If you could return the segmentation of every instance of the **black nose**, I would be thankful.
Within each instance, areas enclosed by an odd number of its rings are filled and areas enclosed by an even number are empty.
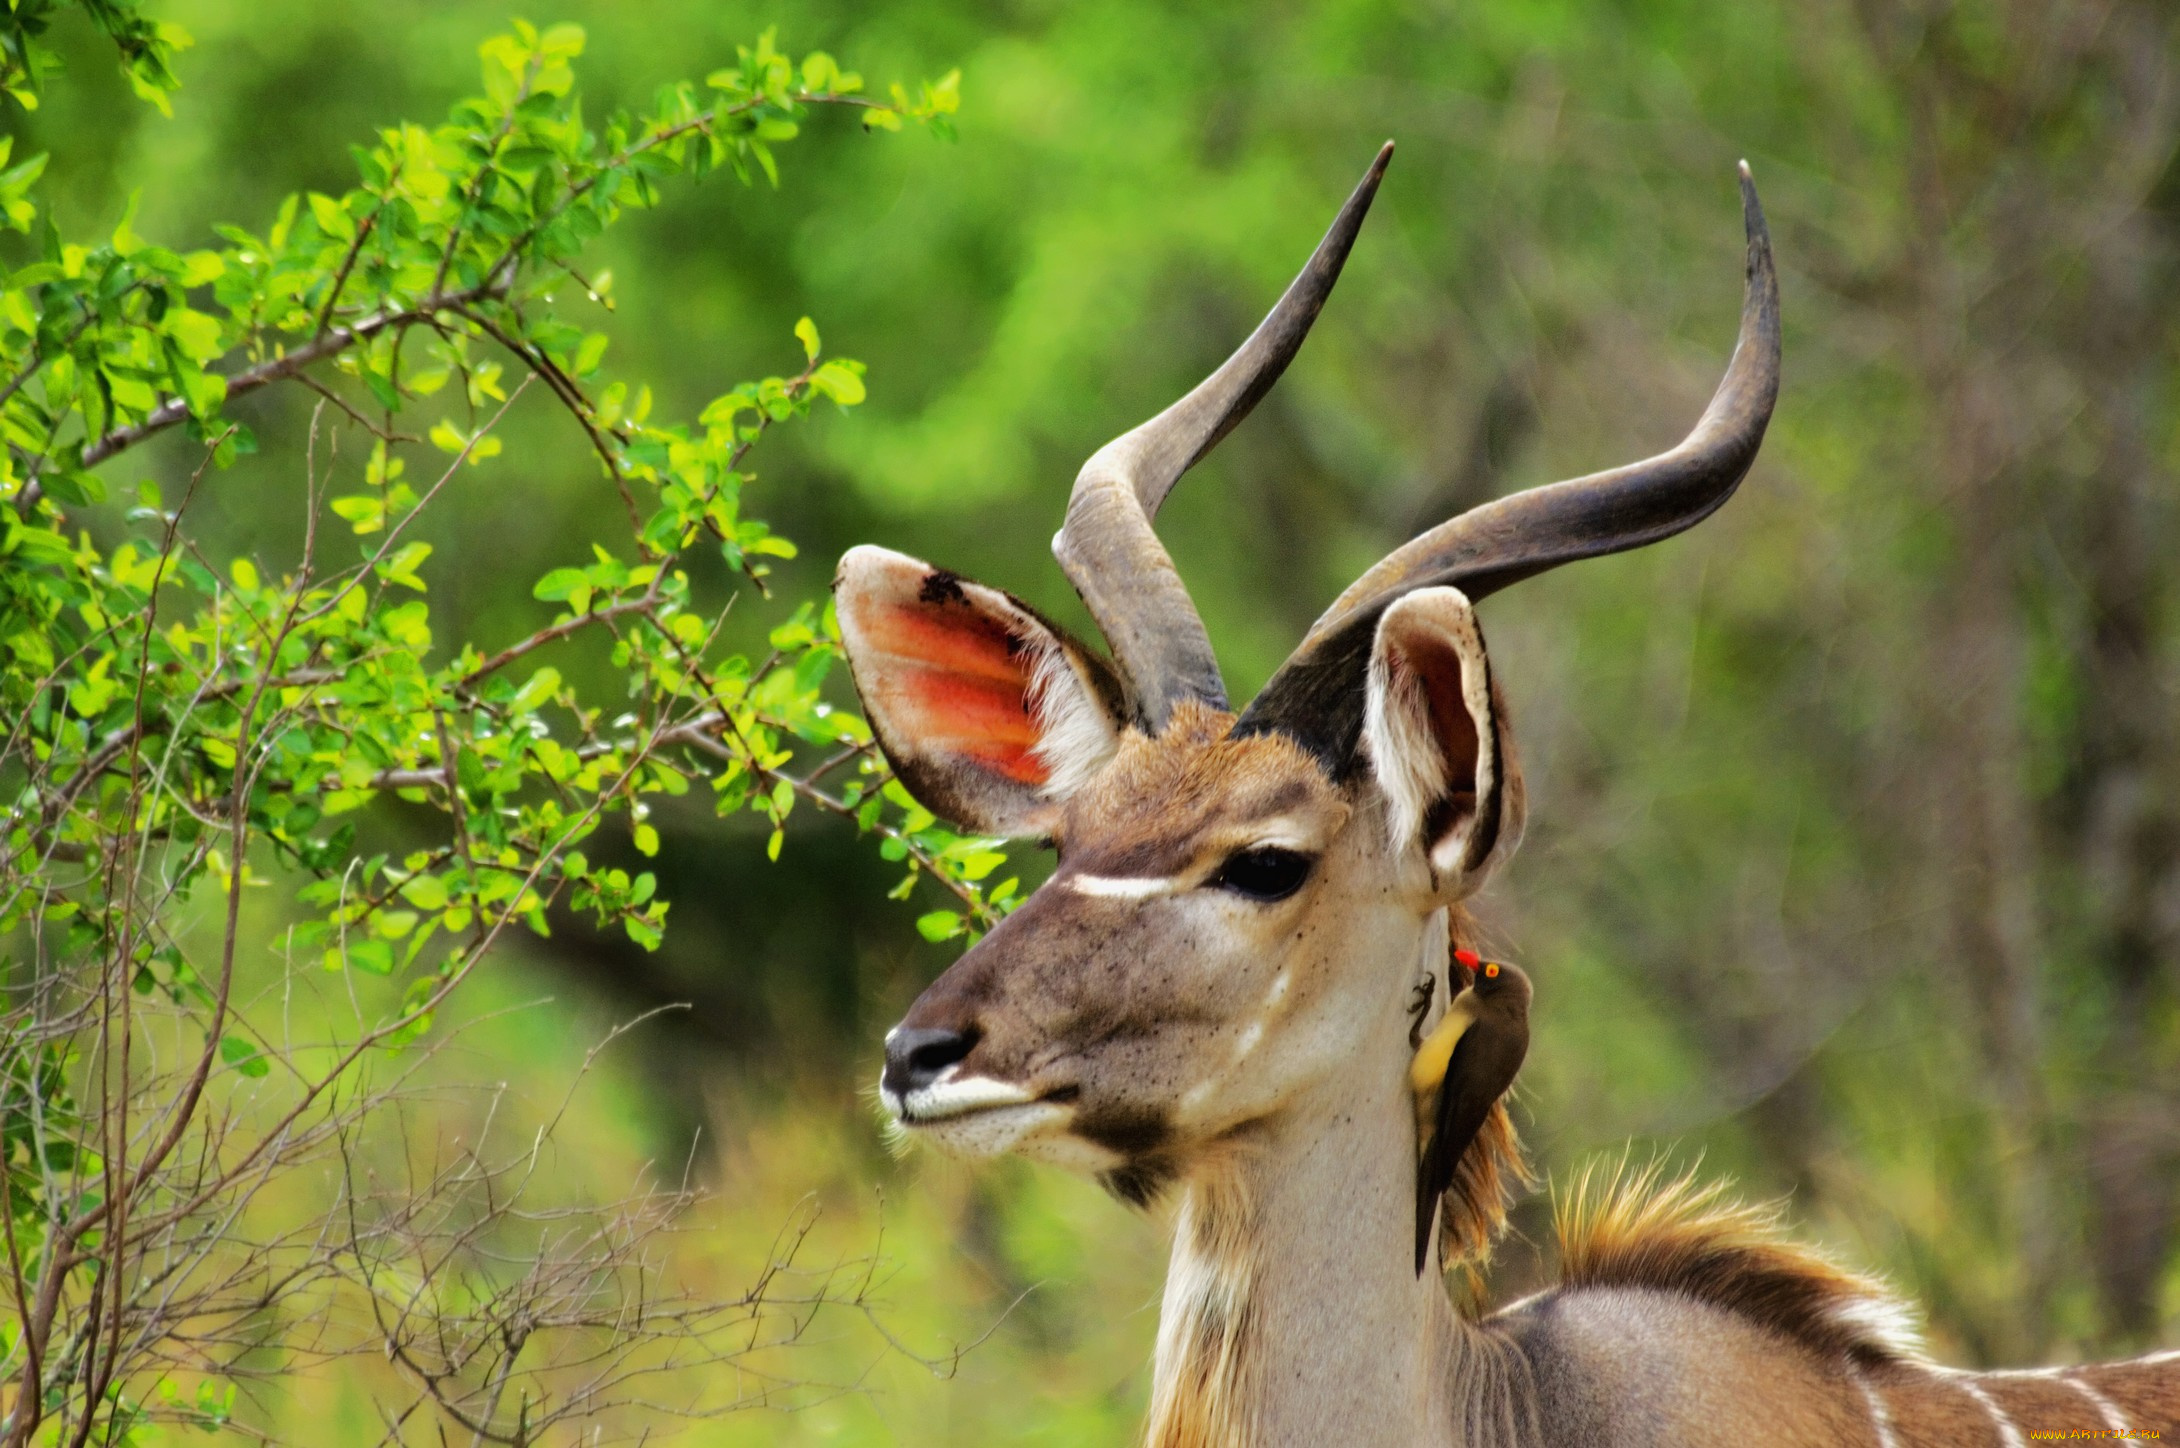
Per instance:
[[[882,1086],[897,1097],[930,1084],[945,1070],[965,1058],[978,1042],[976,1030],[904,1028],[895,1029],[887,1043]]]

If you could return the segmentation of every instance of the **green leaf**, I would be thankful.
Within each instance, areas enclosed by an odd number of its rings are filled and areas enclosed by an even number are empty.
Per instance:
[[[239,1036],[229,1035],[221,1038],[219,1049],[222,1060],[248,1078],[264,1078],[269,1072],[269,1063],[253,1043]]]
[[[380,405],[390,412],[400,409],[401,399],[390,378],[382,370],[367,366],[362,371],[362,379]]]
[[[557,601],[567,599],[579,588],[588,589],[588,578],[582,570],[571,568],[557,568],[544,575],[533,588],[533,597],[545,601]]]
[[[952,115],[959,111],[961,72],[957,67],[935,82],[927,83],[923,89],[923,104],[921,108],[926,114],[937,117]]]
[[[391,945],[385,941],[373,940],[350,940],[346,946],[345,964],[376,975],[389,976],[393,971],[394,963]],[[338,951],[329,951],[327,959],[330,968],[339,969],[342,963],[342,954]]]
[[[341,203],[328,196],[313,192],[307,198],[309,208],[320,229],[328,235],[345,241],[354,235],[355,223]]]
[[[482,758],[475,749],[463,748],[458,751],[456,758],[456,777],[461,789],[475,801],[482,802],[491,791],[491,778]]]
[[[518,690],[513,701],[514,707],[520,710],[533,711],[552,699],[560,690],[562,679],[560,673],[549,665],[537,670],[527,682]]]
[[[106,492],[103,482],[96,474],[64,467],[57,467],[45,475],[42,485],[46,493],[61,502],[78,506],[87,506],[104,500]]]
[[[424,542],[413,542],[404,545],[376,565],[376,571],[385,581],[421,592],[426,591],[426,585],[416,571],[433,551],[432,545]]]
[[[807,361],[815,363],[820,351],[820,340],[818,332],[811,319],[805,315],[796,324],[794,330],[804,349]]]
[[[837,359],[826,363],[812,375],[811,384],[813,389],[844,408],[861,404],[867,396],[859,364]]]
[[[112,247],[115,254],[125,259],[144,247],[143,239],[132,228],[141,198],[141,191],[131,193],[121,218],[112,235]]]
[[[332,499],[330,505],[333,512],[351,524],[355,533],[363,535],[377,531],[384,526],[385,507],[382,499],[369,495],[351,495]]]
[[[177,369],[184,400],[192,416],[201,419],[213,417],[221,410],[227,395],[227,380],[217,374],[198,370]],[[237,440],[243,435],[238,431]]]
[[[186,308],[178,308],[169,311],[160,325],[189,358],[201,365],[219,356],[223,350],[221,339],[222,329],[218,319]]]
[[[444,881],[435,876],[421,875],[406,881],[401,889],[402,896],[410,903],[423,911],[439,911],[447,905],[449,895]]]
[[[418,919],[416,912],[397,910],[383,910],[372,919],[372,929],[374,934],[384,939],[392,940],[405,938],[416,926]]]
[[[215,251],[203,250],[188,254],[185,258],[185,268],[179,280],[185,288],[193,288],[209,284],[220,279],[226,273],[226,264],[221,254]]]
[[[925,939],[934,943],[939,943],[959,935],[965,927],[962,914],[954,911],[942,910],[928,913],[918,918],[916,928]]]

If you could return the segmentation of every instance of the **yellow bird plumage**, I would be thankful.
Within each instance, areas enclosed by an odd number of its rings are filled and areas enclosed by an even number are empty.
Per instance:
[[[1440,1089],[1459,1039],[1476,1020],[1476,995],[1472,986],[1458,992],[1439,1023],[1420,1042],[1411,1061],[1410,1084],[1414,1095],[1419,1154],[1429,1141],[1435,1124]]]

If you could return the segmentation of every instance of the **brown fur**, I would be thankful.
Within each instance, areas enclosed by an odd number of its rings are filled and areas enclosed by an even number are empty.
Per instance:
[[[1087,787],[1068,801],[1053,834],[1066,864],[1092,873],[1124,875],[1175,874],[1210,867],[1245,839],[1251,825],[1265,817],[1292,811],[1345,817],[1348,807],[1314,760],[1283,736],[1232,737],[1233,716],[1191,700],[1179,705],[1166,729],[1154,738],[1131,729],[1122,736],[1115,758]]]
[[[1904,1327],[1904,1312],[1880,1283],[1841,1268],[1815,1251],[1782,1238],[1778,1210],[1729,1200],[1723,1183],[1700,1184],[1692,1172],[1668,1178],[1658,1163],[1632,1172],[1624,1161],[1616,1167],[1586,1169],[1555,1205],[1555,1226],[1561,1259],[1563,1287],[1639,1289],[1678,1294],[1740,1317],[1826,1358],[1873,1366],[1920,1360],[1919,1348]]]
[[[2180,1438],[2180,1357],[2160,1352],[2144,1360],[2093,1365],[2078,1369],[2073,1374],[2111,1402],[2132,1429],[2155,1429],[2171,1437]]]
[[[1972,1381],[2024,1432],[2104,1427],[2096,1405],[2063,1377],[2000,1373],[1973,1376]]]
[[[1884,1407],[1894,1444],[1901,1448],[1998,1448],[2003,1441],[2001,1423],[1973,1396],[1961,1378],[1903,1365],[1871,1372],[1866,1380],[1870,1390]],[[2079,1404],[2075,1420],[2064,1426],[2088,1428],[2102,1427],[2089,1403]],[[2022,1428],[2050,1426],[2033,1420],[2021,1420]]]
[[[1974,1380],[2023,1433],[2064,1431],[2105,1429],[2107,1425],[2099,1405],[2063,1374],[2045,1376],[2022,1373],[1977,1375]],[[2128,1420],[2128,1428],[2172,1427],[2171,1422]]]
[[[2004,1443],[2007,1428],[2031,1443],[2037,1434],[2109,1435],[2121,1429],[2143,1434],[2180,1435],[2180,1360],[2136,1361],[2060,1369],[1972,1373],[1899,1362],[1867,1371],[1863,1381],[1883,1405],[1895,1448],[1977,1448]]]

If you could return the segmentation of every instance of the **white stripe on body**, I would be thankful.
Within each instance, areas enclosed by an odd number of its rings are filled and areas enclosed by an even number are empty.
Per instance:
[[[2095,1406],[2103,1420],[2106,1428],[2118,1432],[2125,1432],[2130,1426],[2123,1418],[2116,1404],[2087,1382],[2072,1376],[2064,1376],[2060,1379],[2076,1389]]]
[[[1949,1374],[1953,1381],[1983,1407],[1998,1427],[2004,1448],[2027,1448],[2026,1442],[2019,1428],[1995,1399],[1968,1374]]]
[[[1861,1373],[1850,1370],[1852,1378],[1860,1390],[1869,1409],[1876,1435],[1877,1448],[1898,1448],[1891,1415],[1885,1401],[1871,1382]]]

